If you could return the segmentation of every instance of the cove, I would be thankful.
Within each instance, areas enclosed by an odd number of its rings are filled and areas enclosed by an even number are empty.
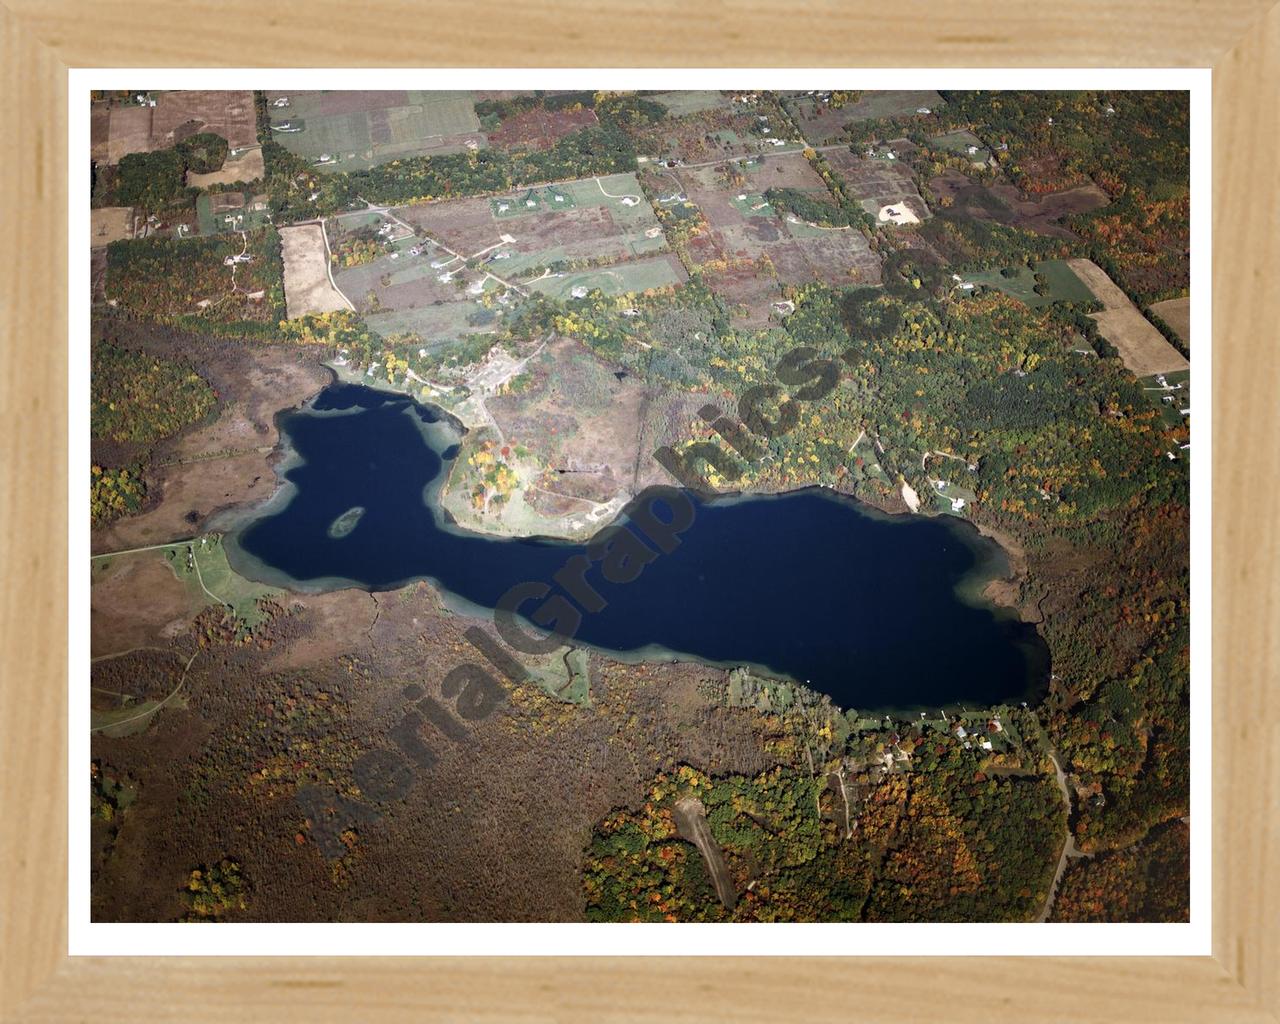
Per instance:
[[[1039,699],[1048,680],[1048,649],[1035,629],[978,597],[985,582],[1008,571],[1001,550],[967,523],[949,519],[883,515],[850,499],[816,488],[775,496],[701,499],[689,493],[696,513],[673,551],[657,554],[631,583],[608,583],[595,564],[584,577],[606,603],[602,610],[585,612],[573,639],[628,660],[678,657],[721,666],[749,665],[827,694],[841,707],[865,710],[927,709]],[[237,572],[264,583],[310,592],[352,587],[386,591],[417,579],[430,580],[460,609],[482,615],[517,583],[546,583],[552,595],[565,595],[554,576],[587,545],[542,538],[494,539],[457,528],[437,502],[461,433],[444,413],[406,397],[355,385],[333,384],[302,408],[279,416],[280,435],[288,453],[276,470],[283,484],[268,502],[249,511],[227,532],[227,554]],[[641,494],[616,522],[625,525],[647,497]],[[539,605],[532,601],[520,609],[528,617]]]

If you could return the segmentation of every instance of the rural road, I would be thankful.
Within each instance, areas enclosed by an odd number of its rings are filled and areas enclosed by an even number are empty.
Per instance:
[[[717,895],[726,910],[732,910],[736,903],[736,895],[719,847],[711,834],[706,819],[704,806],[698,798],[685,798],[675,802],[674,815],[679,835],[696,846],[701,854],[714,884]]]
[[[1052,883],[1044,905],[1037,919],[1038,922],[1046,922],[1050,915],[1061,878],[1065,870],[1068,860],[1088,856],[1077,850],[1074,837],[1070,827],[1070,818],[1072,807],[1066,776],[1058,760],[1056,752],[1050,751],[1049,755],[1054,765],[1056,780],[1062,795],[1067,814],[1066,835],[1062,850]]]

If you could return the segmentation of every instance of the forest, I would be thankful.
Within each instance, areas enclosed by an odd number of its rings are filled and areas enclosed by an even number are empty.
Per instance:
[[[937,113],[949,127],[969,127],[994,149],[1002,170],[1022,189],[1034,197],[1092,181],[1111,197],[1108,206],[1069,218],[1069,226],[1088,243],[1089,253],[1140,306],[1186,293],[1189,282],[1190,136],[1190,95],[1180,91],[1054,92],[945,92],[948,104]]]
[[[227,139],[212,132],[201,132],[190,136],[169,148],[126,154],[109,174],[107,168],[95,169],[95,173],[107,187],[101,190],[95,189],[95,204],[132,206],[150,214],[161,214],[193,203],[199,190],[185,185],[186,172],[209,173],[221,169],[228,153]]]
[[[113,441],[146,444],[175,433],[182,428],[205,417],[217,407],[217,395],[191,365],[177,360],[163,360],[105,340],[93,346],[91,365],[91,392],[90,425],[93,436]]]
[[[1052,778],[1041,775],[1011,776],[984,773],[981,759],[951,735],[885,734],[877,744],[907,759],[908,768],[889,772],[832,747],[827,774],[814,775],[800,764],[776,767],[752,777],[731,775],[715,778],[686,765],[657,777],[638,811],[616,810],[597,825],[587,850],[583,879],[589,921],[1014,921],[1030,919],[1045,901],[1065,812]],[[738,898],[732,909],[718,899],[702,855],[679,833],[676,804],[695,799],[700,802]],[[847,753],[877,745],[870,736],[852,739]]]
[[[107,248],[107,271],[105,291],[108,302],[139,316],[157,320],[186,315],[217,322],[244,321],[274,322],[285,318],[285,304],[279,234],[273,226],[258,230],[205,238],[170,238],[157,236],[112,242]]]

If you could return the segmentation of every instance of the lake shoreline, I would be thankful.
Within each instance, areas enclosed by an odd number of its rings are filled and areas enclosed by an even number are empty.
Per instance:
[[[960,606],[989,617],[990,628],[973,619],[977,632],[969,639],[947,641],[958,655],[969,646],[980,665],[993,644],[1011,644],[1001,662],[990,663],[991,683],[981,684],[972,667],[945,673],[959,688],[958,702],[972,704],[995,696],[1011,697],[1009,657],[1014,648],[1021,650],[1031,675],[1016,696],[1034,699],[1044,684],[1037,674],[1048,656],[1031,653],[1044,645],[1037,632],[999,602],[991,601],[991,589],[1009,576],[1014,562],[1003,547],[969,522],[951,517],[910,515],[880,509],[828,487],[815,485],[781,492],[737,492],[694,497],[698,515],[715,517],[702,530],[692,568],[707,572],[704,596],[717,607],[726,587],[741,587],[755,570],[782,584],[781,593],[792,593],[786,604],[762,613],[776,584],[745,584],[752,592],[760,587],[764,606],[747,604],[725,612],[709,634],[672,627],[661,590],[665,568],[651,593],[628,590],[609,597],[622,603],[602,620],[590,615],[588,640],[570,632],[570,644],[585,647],[619,663],[670,662],[701,665],[719,674],[743,667],[758,677],[804,686],[809,675],[829,682],[806,688],[828,696],[838,704],[873,710],[901,710],[946,704],[945,693],[925,693],[920,700],[894,698],[891,691],[902,686],[904,663],[884,662],[893,646],[904,641],[922,615],[930,624],[927,635],[956,628]],[[461,426],[447,411],[403,392],[336,382],[332,400],[314,407],[324,389],[310,402],[311,408],[281,410],[280,416],[302,416],[291,431],[281,422],[280,442],[271,462],[278,485],[267,500],[238,509],[217,524],[225,531],[227,552],[237,573],[293,592],[308,593],[357,589],[372,593],[393,591],[421,580],[429,584],[453,614],[492,622],[499,581],[528,573],[530,580],[551,582],[554,570],[582,548],[581,543],[558,537],[500,538],[458,524],[438,499],[454,458]],[[362,547],[342,553],[315,546],[306,529],[282,534],[263,548],[260,528],[266,522],[292,516],[291,532],[308,520],[319,494],[323,496],[324,535],[334,542],[334,524],[365,504],[356,492],[335,491],[326,481],[346,479],[349,472],[341,468],[352,455],[332,455],[339,438],[348,438],[351,452],[373,452],[366,470],[405,501],[408,494],[418,495],[404,511],[427,524],[397,535],[398,526],[367,536]],[[864,584],[845,595],[827,568],[833,563],[865,568],[899,597],[885,599],[879,612]],[[362,421],[362,429],[373,433],[333,432],[335,420],[367,415],[390,416],[399,428]],[[826,603],[834,599],[839,609],[865,608],[870,617],[853,627],[838,625]],[[599,529],[634,526],[633,515],[644,510],[645,491]],[[410,420],[435,461],[427,465],[409,448],[402,415]],[[777,633],[762,620],[751,627],[757,639],[743,643],[735,629],[765,614],[771,623],[778,612]],[[871,521],[908,531],[888,545]],[[884,609],[905,598],[905,618],[883,617]],[[866,657],[878,657],[881,664],[864,675],[852,669]],[[848,653],[803,653],[812,641]],[[944,579],[938,573],[953,573],[950,599],[936,588]],[[779,561],[773,535],[795,550]],[[750,512],[726,516],[726,512],[739,504],[752,506]],[[298,509],[292,504],[299,493],[307,494],[309,505]],[[348,530],[338,530],[341,539],[360,528],[354,520]],[[247,549],[240,541],[249,531],[257,534]],[[913,688],[921,681],[916,670],[908,670]],[[436,552],[414,566],[415,554]],[[790,522],[803,523],[807,529],[787,530]],[[778,646],[759,640],[766,636],[777,636]],[[824,599],[824,589],[835,585],[839,590]],[[288,558],[278,562],[269,544]],[[725,623],[735,639],[725,644]],[[535,608],[531,604],[522,609],[521,620]],[[896,560],[903,559],[903,571],[895,573]],[[946,691],[947,684],[934,682],[929,685]],[[307,427],[294,444],[294,431]],[[543,551],[532,562],[531,548]],[[796,512],[781,506],[794,501]],[[758,552],[759,558],[742,556],[749,551]],[[466,552],[463,569],[456,559]],[[366,466],[362,453],[356,465]],[[695,529],[683,539],[698,537]],[[446,534],[459,540],[444,542]],[[440,540],[429,540],[433,530]],[[743,541],[755,546],[741,549]],[[846,638],[832,641],[844,631]]]

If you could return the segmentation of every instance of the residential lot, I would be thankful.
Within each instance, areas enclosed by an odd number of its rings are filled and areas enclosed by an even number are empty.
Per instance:
[[[1096,264],[1087,259],[1071,259],[1066,262],[1105,307],[1104,311],[1093,315],[1099,330],[1118,350],[1127,367],[1138,377],[1189,369],[1189,363],[1140,312],[1127,297]]]
[[[337,286],[366,317],[370,327],[385,337],[414,333],[429,347],[473,333],[492,331],[514,297],[486,297],[511,285],[568,299],[597,288],[613,295],[675,285],[688,278],[678,260],[665,254],[666,239],[633,174],[620,174],[527,189],[508,195],[412,205],[383,212],[372,210],[330,220],[330,243],[335,252],[343,250],[345,237],[360,232],[380,238],[376,258],[334,270]]]
[[[196,213],[200,234],[207,235],[230,231],[249,230],[264,226],[271,222],[267,195],[255,195],[239,192],[201,193],[196,200]]]
[[[376,91],[267,93],[274,139],[291,151],[323,168],[347,171],[363,170],[394,159],[431,154],[455,153],[488,145],[474,110],[474,96],[471,92],[380,90]]]
[[[879,157],[869,157],[843,150],[826,153],[828,163],[845,184],[852,195],[856,196],[866,212],[885,222],[911,223],[928,218],[930,213],[915,184],[910,171],[895,160]],[[903,216],[904,209],[911,216]]]
[[[611,262],[656,253],[667,247],[662,231],[633,174],[620,174],[525,190],[508,196],[423,204],[396,209],[395,216],[464,257],[481,259],[484,270],[506,279],[520,281],[537,277],[555,265],[578,261]]]

